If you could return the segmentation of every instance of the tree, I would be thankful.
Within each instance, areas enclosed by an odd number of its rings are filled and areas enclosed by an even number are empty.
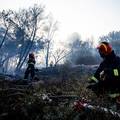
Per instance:
[[[3,39],[1,39],[0,48],[3,52],[6,47],[7,46],[7,48],[6,50],[8,50],[8,48],[12,49],[13,51],[10,53],[9,52],[5,53],[6,52],[1,53],[2,54],[4,53],[4,57],[6,54],[6,57],[7,58],[1,57],[2,61],[1,62],[2,65],[3,61],[7,60],[5,59],[10,57],[7,56],[11,56],[10,54],[12,54],[14,52],[14,55],[11,57],[15,56],[17,58],[16,63],[17,61],[16,70],[17,71],[19,71],[23,65],[26,60],[27,56],[28,55],[30,51],[39,50],[40,50],[44,48],[44,41],[42,38],[38,33],[41,28],[42,25],[45,18],[44,10],[44,6],[39,5],[41,6],[33,5],[35,6],[28,8],[30,9],[22,9],[18,12],[12,11],[10,9],[10,12],[5,11],[5,10],[0,13],[0,21],[4,20],[3,21],[5,22],[1,22],[1,30],[5,30],[4,31],[0,33],[0,37],[1,35]],[[16,49],[13,50],[13,47],[14,48]],[[37,49],[35,47],[36,45]],[[9,34],[8,32],[9,29]],[[6,42],[5,40],[6,38]],[[7,45],[9,45],[8,47]],[[39,45],[39,49],[38,48]]]
[[[4,32],[3,39],[1,41],[0,45],[0,49],[1,49],[5,41],[6,37],[8,33],[8,31],[10,28],[11,24],[9,24],[9,21],[8,23],[7,18],[11,16],[13,13],[11,10],[7,11],[2,10],[4,11],[0,12],[0,22],[3,30],[4,28],[5,30],[5,34]]]
[[[52,44],[55,33],[58,29],[58,22],[56,21],[54,22],[52,17],[51,16],[50,14],[48,17],[49,18],[46,23],[43,29],[44,33],[44,35],[43,35],[46,42],[46,50],[45,63],[47,68],[48,66],[48,65],[50,57],[51,51],[50,51]]]
[[[6,66],[4,66],[6,62],[7,64],[9,60],[9,59],[14,56],[16,52],[13,53],[16,49],[17,51],[17,47],[13,46],[15,45],[12,40],[11,41],[12,31],[12,25],[9,23],[8,18],[11,18],[13,15],[13,11],[11,10],[7,10],[9,11],[2,10],[4,11],[0,12],[0,39],[1,37],[0,42],[0,65],[2,70],[3,68],[4,67]],[[13,51],[12,50],[11,52],[11,50],[12,48]],[[4,68],[4,69],[6,69],[8,68]],[[9,43],[11,43],[12,41],[12,44]],[[11,46],[11,48],[10,47],[8,46]],[[13,50],[13,49],[15,49],[15,50]]]
[[[71,37],[70,38],[72,42],[70,43],[69,47],[71,51],[71,54],[66,58],[70,61],[72,62],[70,63],[77,64],[88,64],[86,65],[91,64],[96,64],[98,63],[95,50],[93,46],[93,41],[89,39],[83,41],[78,33],[73,33]]]
[[[39,30],[42,23],[41,23],[44,18],[43,14],[44,12],[44,7],[40,6],[34,5],[34,7],[31,7],[27,10],[23,10],[19,13],[21,14],[18,14],[18,17],[17,17],[22,24],[20,25],[23,25],[23,29],[25,33],[24,41],[23,42],[26,40],[27,41],[29,41],[28,44],[23,44],[23,46],[21,46],[21,56],[23,57],[19,57],[22,59],[20,59],[16,68],[17,69],[19,70],[21,68],[27,57],[27,56],[32,48],[35,40],[37,39],[35,38],[39,36],[37,36],[37,31]],[[23,50],[24,47],[24,52]],[[39,40],[41,40],[40,38]]]
[[[66,59],[67,55],[71,54],[64,49],[57,49],[52,55],[53,59],[54,63],[53,61],[55,67],[56,66],[60,63],[58,62],[61,62],[65,57]]]

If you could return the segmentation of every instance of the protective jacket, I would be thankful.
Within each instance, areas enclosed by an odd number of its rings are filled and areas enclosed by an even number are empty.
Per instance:
[[[35,58],[33,57],[29,57],[28,64],[28,66],[25,72],[25,74],[24,79],[28,79],[29,74],[30,75],[30,79],[33,80],[35,75]]]
[[[120,57],[116,56],[113,50],[110,54],[105,57],[100,65],[96,71],[94,75],[94,76],[98,81],[98,83],[96,85],[98,86],[95,86],[99,88],[97,89],[101,88],[99,89],[104,88],[107,92],[107,90],[110,91],[114,92],[115,91],[119,91],[120,93]]]
[[[99,80],[100,80],[100,76],[101,72],[103,72],[104,71],[107,75],[108,73],[110,77],[112,77],[116,76],[116,77],[120,76],[120,57],[116,56],[113,50],[110,54],[105,57],[103,61],[98,68],[95,73],[94,76],[96,78]]]

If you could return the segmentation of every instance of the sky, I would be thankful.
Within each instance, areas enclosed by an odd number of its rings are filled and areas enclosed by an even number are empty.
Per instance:
[[[33,5],[34,4],[44,4],[46,7],[46,11],[52,13],[53,16],[55,20],[57,20],[59,23],[58,39],[62,41],[65,41],[72,33],[77,32],[80,34],[83,39],[89,38],[93,37],[96,41],[97,40],[99,36],[105,35],[114,30],[119,32],[120,28],[120,0],[0,0],[0,10],[6,9],[10,9],[17,10],[20,8],[28,8],[28,7]]]

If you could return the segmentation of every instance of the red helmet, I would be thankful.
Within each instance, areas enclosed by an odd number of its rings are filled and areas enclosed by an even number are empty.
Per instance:
[[[101,42],[99,46],[96,48],[100,51],[99,52],[105,55],[107,55],[111,53],[112,51],[112,49],[111,45],[107,42]]]

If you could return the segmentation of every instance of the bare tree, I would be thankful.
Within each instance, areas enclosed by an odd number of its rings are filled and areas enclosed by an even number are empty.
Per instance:
[[[68,52],[64,49],[62,49],[64,50],[58,49],[53,53],[55,54],[52,54],[54,62],[54,66],[55,66],[60,62],[68,55],[71,53],[69,52]]]
[[[44,28],[45,34],[44,34],[46,42],[46,56],[45,57],[46,67],[48,67],[48,65],[51,51],[50,53],[50,50],[51,46],[53,41],[54,35],[58,28],[57,29],[58,22],[56,21],[54,22],[52,18],[50,17],[52,16],[47,16],[51,19],[48,19],[48,21]]]

